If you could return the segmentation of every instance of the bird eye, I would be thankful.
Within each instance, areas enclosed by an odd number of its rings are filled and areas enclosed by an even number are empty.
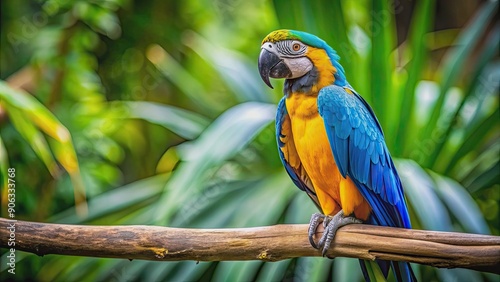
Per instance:
[[[299,43],[294,43],[292,46],[293,51],[299,51],[301,47]]]

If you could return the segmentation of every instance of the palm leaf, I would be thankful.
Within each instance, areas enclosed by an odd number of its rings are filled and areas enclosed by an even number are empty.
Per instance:
[[[34,150],[43,160],[49,170],[55,174],[55,165],[44,141],[33,124],[46,134],[53,138],[52,147],[54,156],[69,174],[74,188],[75,201],[81,215],[86,213],[86,202],[85,189],[82,181],[78,162],[75,150],[71,140],[71,136],[69,132],[57,119],[53,114],[32,96],[21,90],[15,90],[11,88],[4,82],[0,80],[0,98],[2,102],[8,105],[9,116],[12,112],[14,121],[21,133],[32,145]],[[26,117],[29,121],[27,123]]]
[[[176,107],[158,103],[137,101],[133,102],[116,101],[112,103],[111,108],[124,107],[128,114],[125,116],[121,116],[120,118],[142,119],[152,123],[160,125],[172,131],[183,138],[189,139],[193,139],[200,135],[203,130],[209,123],[208,119],[198,114]]]
[[[466,60],[471,53],[486,29],[498,6],[498,2],[486,2],[471,20],[469,25],[460,35],[457,39],[456,47],[448,53],[444,60],[442,72],[442,81],[440,87],[440,93],[434,107],[430,118],[425,128],[422,133],[422,140],[431,135],[433,131],[436,127],[443,108],[443,106],[449,90],[457,81],[461,72],[465,67]],[[444,142],[444,140],[437,140],[438,145],[437,150],[430,155],[426,163],[426,166],[433,167],[438,156],[440,143]]]
[[[200,136],[197,140],[191,143],[184,144],[179,149],[182,159],[186,161],[181,163],[165,187],[165,191],[160,200],[156,219],[158,223],[169,221],[170,217],[180,208],[182,203],[194,193],[199,193],[200,186],[204,181],[206,171],[214,165],[219,164],[225,160],[233,156],[254,138],[257,132],[274,119],[275,106],[273,105],[255,102],[249,102],[236,106],[227,111],[212,123]]]
[[[409,38],[407,44],[408,53],[410,53],[411,59],[407,66],[407,79],[398,94],[401,98],[398,128],[394,140],[392,148],[394,148],[393,155],[400,156],[403,152],[406,146],[408,148],[407,141],[414,126],[413,120],[415,119],[414,113],[415,103],[415,90],[425,68],[428,54],[426,40],[426,34],[431,31],[432,24],[434,17],[435,1],[431,0],[417,2],[409,32]]]

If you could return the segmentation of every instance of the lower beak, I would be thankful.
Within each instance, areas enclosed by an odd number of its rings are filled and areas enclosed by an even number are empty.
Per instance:
[[[262,49],[260,55],[259,54],[258,66],[261,78],[270,88],[274,88],[270,82],[269,77],[276,78],[286,78],[290,76],[291,72],[287,65],[275,54],[265,49]]]

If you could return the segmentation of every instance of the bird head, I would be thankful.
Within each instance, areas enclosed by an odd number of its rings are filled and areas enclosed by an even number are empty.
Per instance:
[[[323,84],[329,84],[334,83],[343,86],[346,84],[343,67],[338,63],[339,57],[335,51],[324,41],[317,36],[304,32],[292,30],[276,30],[267,35],[262,42],[258,63],[259,70],[262,80],[271,88],[273,88],[269,78],[284,78],[290,80],[312,75],[312,79],[320,80],[323,79]],[[313,81],[314,84],[320,81]]]

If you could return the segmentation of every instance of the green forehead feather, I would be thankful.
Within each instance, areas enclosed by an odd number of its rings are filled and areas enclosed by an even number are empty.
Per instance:
[[[305,32],[293,30],[280,29],[282,30],[277,30],[272,32],[265,37],[262,43],[269,42],[275,43],[279,41],[288,40],[297,40],[301,41],[306,44],[314,47],[323,48],[326,43],[322,40],[316,36]]]
[[[277,30],[272,32],[266,36],[262,42],[262,43],[269,42],[275,43],[279,41],[294,39],[290,37],[290,31],[288,30],[283,29],[281,30]]]

